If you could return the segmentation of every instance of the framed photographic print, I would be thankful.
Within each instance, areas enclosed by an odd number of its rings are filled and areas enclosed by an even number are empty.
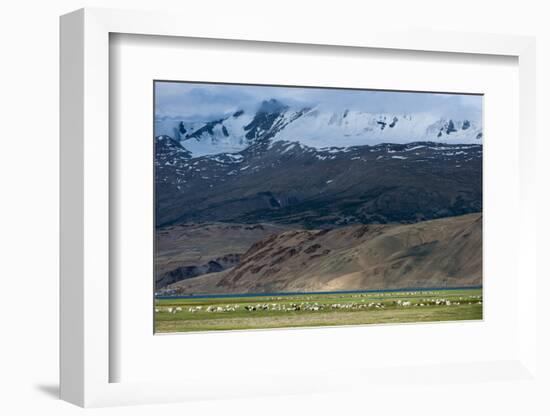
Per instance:
[[[483,154],[482,95],[349,89],[162,81],[154,81],[155,109],[155,332],[194,331],[482,319],[482,166]]]
[[[531,38],[497,35],[408,32],[345,28],[329,37],[321,23],[313,21],[306,36],[298,26],[281,32],[274,24],[249,25],[246,34],[234,31],[234,22],[221,21],[211,29],[175,14],[84,9],[61,18],[61,398],[83,407],[287,394],[372,391],[374,395],[411,394],[411,388],[436,383],[442,387],[437,402],[485,383],[496,386],[505,381],[515,388],[537,387],[536,260],[533,175],[534,169],[535,112],[534,42]]]

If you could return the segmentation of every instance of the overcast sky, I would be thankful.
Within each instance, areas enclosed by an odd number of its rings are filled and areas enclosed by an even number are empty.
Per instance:
[[[393,92],[361,90],[280,87],[170,82],[155,82],[156,95],[155,112],[157,117],[167,116],[190,120],[207,120],[240,110],[255,111],[263,100],[274,98],[291,107],[299,107],[319,105],[335,111],[354,110],[377,113],[381,112],[409,114],[420,113],[431,113],[444,118],[467,119],[474,121],[481,121],[482,97],[478,95],[468,95],[425,93]]]

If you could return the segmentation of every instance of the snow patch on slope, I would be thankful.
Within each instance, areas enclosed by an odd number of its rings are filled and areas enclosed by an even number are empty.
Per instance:
[[[480,144],[481,140],[477,137],[481,132],[481,128],[471,121],[452,121],[453,129],[448,128],[449,121],[437,118],[430,114],[424,114],[420,113],[412,115],[394,114],[378,114],[346,110],[339,113],[326,111],[316,108],[303,115],[277,134],[273,140],[297,141],[305,145],[319,149],[329,147],[344,147],[370,145],[374,145],[382,143],[396,143],[403,144],[418,141],[430,141],[453,144],[459,143],[468,144]]]

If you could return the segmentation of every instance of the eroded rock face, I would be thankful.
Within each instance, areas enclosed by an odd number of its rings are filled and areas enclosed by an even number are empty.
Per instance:
[[[238,264],[240,260],[240,254],[236,253],[232,253],[224,256],[213,259],[203,264],[181,266],[166,272],[157,277],[155,284],[157,290],[176,282],[210,273],[217,273],[232,267]]]

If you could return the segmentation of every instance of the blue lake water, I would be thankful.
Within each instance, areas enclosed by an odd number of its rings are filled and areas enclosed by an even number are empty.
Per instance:
[[[337,291],[313,292],[283,292],[261,293],[228,294],[203,294],[181,295],[170,296],[166,295],[159,295],[154,297],[157,299],[188,299],[221,298],[236,298],[259,297],[271,297],[276,296],[280,297],[285,296],[308,295],[320,295],[343,294],[376,293],[398,292],[415,291],[428,291],[457,290],[480,289],[483,287],[481,286],[468,286],[466,287],[444,287],[422,288],[385,289],[369,290]]]

